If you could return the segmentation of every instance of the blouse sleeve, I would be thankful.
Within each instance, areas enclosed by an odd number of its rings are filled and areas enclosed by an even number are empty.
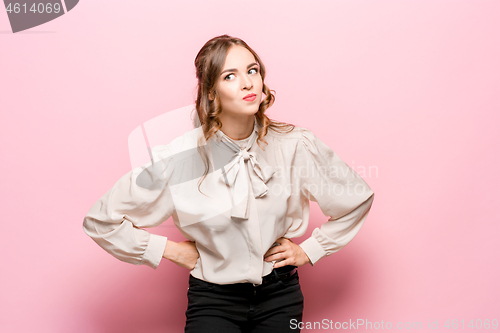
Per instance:
[[[300,244],[313,265],[320,259],[340,250],[351,241],[360,229],[371,207],[374,197],[374,193],[364,180],[351,168],[342,161],[336,153],[307,129],[302,129],[302,146],[301,167],[305,168],[305,172],[301,172],[301,195],[310,200],[317,202],[324,215],[331,217],[319,228],[315,228],[310,237]]]
[[[99,246],[119,260],[136,265],[144,264],[156,269],[162,258],[167,241],[167,237],[150,233],[142,228],[158,226],[172,215],[174,211],[174,207],[167,181],[173,170],[173,163],[168,162],[168,151],[165,145],[152,148],[153,161],[132,170],[118,180],[111,189],[100,198],[90,209],[83,221],[83,228],[86,234],[92,238]]]

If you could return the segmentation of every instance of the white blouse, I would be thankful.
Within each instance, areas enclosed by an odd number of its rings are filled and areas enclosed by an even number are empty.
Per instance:
[[[183,236],[195,243],[200,256],[191,274],[196,278],[219,284],[247,282],[261,285],[263,277],[272,271],[273,262],[265,262],[263,256],[279,237],[292,238],[302,236],[307,229],[309,218],[309,200],[316,201],[324,214],[330,218],[318,228],[314,229],[311,236],[300,244],[313,265],[320,259],[339,250],[351,241],[361,227],[372,205],[374,193],[362,178],[309,130],[298,127],[288,133],[279,133],[269,128],[262,150],[256,141],[260,126],[255,117],[253,133],[247,139],[233,140],[219,130],[206,142],[200,126],[175,139],[167,145],[156,146],[152,150],[152,161],[127,173],[91,207],[83,222],[84,231],[101,247],[119,260],[136,265],[143,264],[155,268],[160,264],[168,237],[150,233],[143,228],[159,226],[170,217]],[[210,170],[198,189],[198,184],[206,169],[201,154],[204,147],[210,162]]]

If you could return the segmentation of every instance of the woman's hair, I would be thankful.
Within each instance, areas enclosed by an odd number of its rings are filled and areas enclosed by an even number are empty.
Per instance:
[[[211,39],[204,45],[198,53],[195,59],[196,74],[198,81],[198,85],[196,103],[196,110],[204,135],[206,142],[223,126],[219,117],[222,111],[220,100],[218,95],[216,89],[226,58],[228,52],[231,47],[236,45],[244,47],[252,53],[260,68],[259,71],[263,81],[262,91],[265,97],[260,104],[257,112],[255,115],[257,121],[261,127],[258,133],[257,144],[264,150],[261,142],[267,143],[264,138],[268,132],[268,128],[278,132],[289,132],[293,130],[295,126],[291,124],[275,121],[269,118],[265,115],[265,111],[273,104],[275,99],[274,92],[268,88],[264,82],[266,72],[265,67],[260,58],[243,40],[225,34]],[[198,189],[208,173],[210,168],[208,156],[205,145],[203,149],[198,142],[198,149],[205,165],[205,171],[202,178],[198,184]],[[213,97],[211,100],[209,96]]]

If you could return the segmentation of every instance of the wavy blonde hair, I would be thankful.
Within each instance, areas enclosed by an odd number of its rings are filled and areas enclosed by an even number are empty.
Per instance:
[[[244,47],[251,52],[259,66],[263,84],[262,91],[265,95],[255,116],[257,121],[261,127],[258,133],[257,144],[264,150],[262,143],[269,144],[264,139],[269,129],[279,132],[289,132],[293,130],[295,126],[291,124],[276,121],[269,118],[265,115],[265,111],[272,106],[275,100],[275,91],[269,89],[264,82],[266,72],[265,67],[257,53],[253,50],[242,40],[225,34],[211,39],[202,47],[195,58],[196,76],[198,80],[198,85],[196,103],[196,110],[204,135],[206,141],[216,133],[222,126],[219,116],[223,112],[218,94],[216,88],[229,50],[232,46],[236,45]],[[200,185],[206,177],[210,170],[210,165],[206,145],[201,146],[201,139],[198,143],[198,150],[205,165],[205,171],[201,179],[198,184],[198,189],[200,192]],[[211,100],[209,96],[215,97]]]

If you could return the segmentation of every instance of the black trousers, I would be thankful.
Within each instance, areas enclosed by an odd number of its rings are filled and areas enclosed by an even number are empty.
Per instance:
[[[252,283],[242,283],[223,285],[215,284],[198,279],[190,275],[188,294],[188,307],[186,313],[186,320],[185,333],[237,333],[244,333],[256,332],[263,333],[300,332],[295,325],[291,325],[291,320],[295,318],[295,323],[302,322],[303,304],[303,296],[300,286],[298,272],[289,277],[255,287]]]

